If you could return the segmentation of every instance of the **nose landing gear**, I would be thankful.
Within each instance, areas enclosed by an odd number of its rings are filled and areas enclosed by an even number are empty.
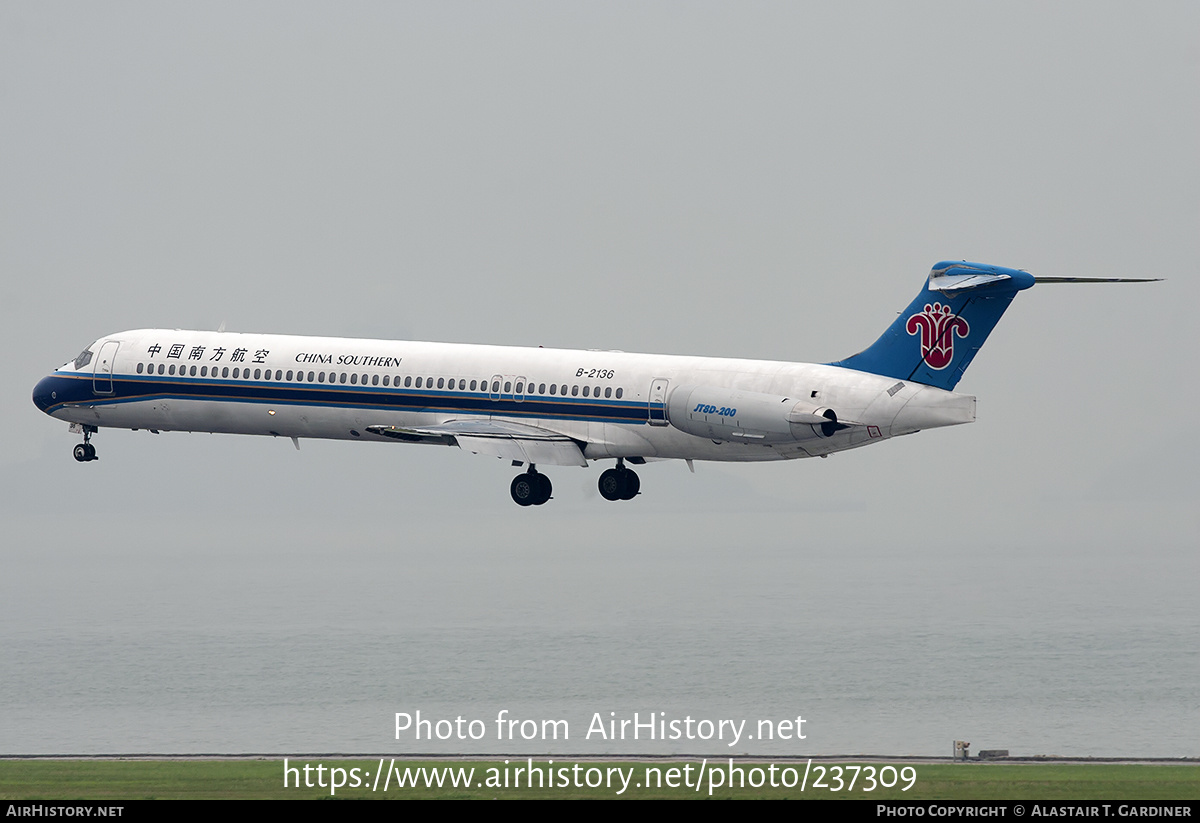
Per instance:
[[[550,479],[545,475],[538,473],[532,463],[528,471],[516,476],[511,483],[510,492],[514,502],[521,506],[542,505],[550,499],[552,492],[552,485]]]
[[[83,427],[84,442],[75,446],[73,450],[73,455],[76,460],[80,462],[89,462],[98,459],[96,453],[95,447],[90,444],[90,436],[98,430],[95,426],[85,425]]]

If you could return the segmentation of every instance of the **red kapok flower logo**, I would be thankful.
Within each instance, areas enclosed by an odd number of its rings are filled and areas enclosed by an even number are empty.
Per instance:
[[[911,335],[920,333],[922,358],[932,369],[939,370],[946,368],[953,361],[953,335],[964,338],[969,334],[969,326],[966,320],[954,314],[950,307],[936,302],[931,305],[926,303],[923,311],[910,317],[906,325],[907,332]]]

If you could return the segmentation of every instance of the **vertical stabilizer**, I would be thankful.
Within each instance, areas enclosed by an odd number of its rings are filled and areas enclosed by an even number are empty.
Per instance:
[[[830,365],[911,381],[947,390],[953,389],[1017,293],[1034,285],[1036,278],[1024,271],[962,261],[945,261],[934,265],[924,288],[875,343],[860,353]]]

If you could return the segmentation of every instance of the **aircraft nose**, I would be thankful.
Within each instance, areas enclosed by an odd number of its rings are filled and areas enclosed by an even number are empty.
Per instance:
[[[44,377],[38,382],[34,388],[32,396],[33,402],[41,411],[46,412],[51,405],[57,402],[56,395],[55,382],[52,377]]]

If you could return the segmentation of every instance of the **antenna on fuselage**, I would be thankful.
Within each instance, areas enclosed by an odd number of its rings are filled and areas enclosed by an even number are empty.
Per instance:
[[[227,322],[223,319],[216,330],[219,334],[226,330]]]

